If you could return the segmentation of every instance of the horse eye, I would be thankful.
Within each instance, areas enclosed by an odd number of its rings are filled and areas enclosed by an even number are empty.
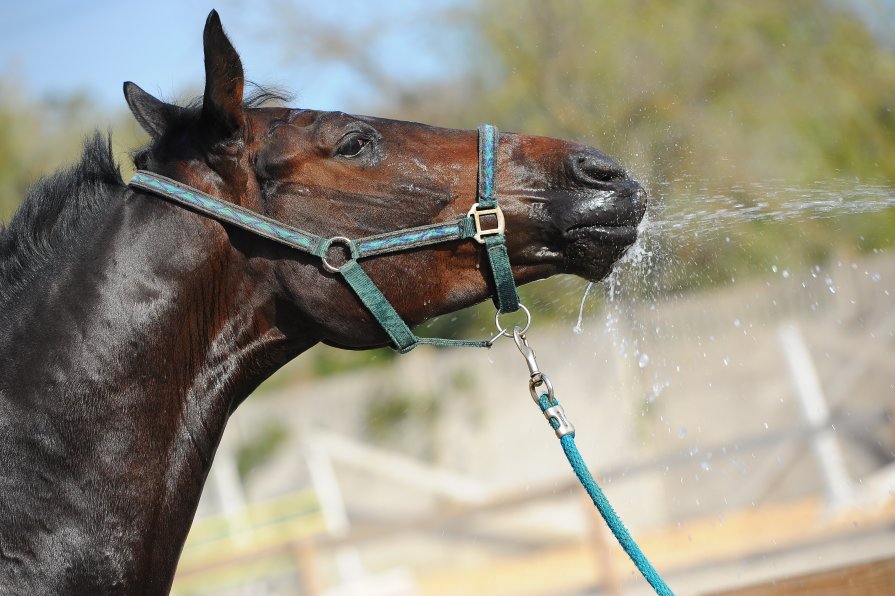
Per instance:
[[[360,136],[350,136],[337,148],[337,155],[345,157],[353,157],[358,155],[364,148],[368,144],[369,140]]]

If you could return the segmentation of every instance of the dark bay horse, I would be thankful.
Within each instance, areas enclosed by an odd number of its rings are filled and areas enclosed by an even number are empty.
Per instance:
[[[319,260],[125,185],[112,159],[108,142],[97,136],[87,143],[80,163],[36,183],[0,238],[0,592],[14,594],[162,593],[168,590],[217,445],[229,416],[259,383],[292,358],[319,342],[358,350],[387,344],[387,336],[340,277],[322,269]],[[266,216],[327,236],[357,237],[448,220],[464,214],[476,195],[477,133],[339,113],[260,106],[244,96],[244,73],[239,58],[212,11],[204,32],[206,85],[202,102],[183,108],[160,101],[129,82],[125,86],[126,101],[152,141],[133,158],[138,168],[163,175]],[[617,163],[593,148],[554,139],[503,133],[500,138],[496,187],[506,218],[506,241],[517,284],[564,272],[600,280],[635,238],[646,195]],[[492,292],[481,245],[464,240],[364,260],[363,268],[410,325],[486,300]]]

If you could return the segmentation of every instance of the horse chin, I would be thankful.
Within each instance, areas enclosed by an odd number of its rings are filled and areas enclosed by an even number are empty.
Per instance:
[[[610,272],[615,262],[622,257],[627,250],[637,240],[637,226],[601,226],[597,225],[575,228],[565,233],[566,245],[564,252],[564,268],[567,273],[573,274],[594,282],[601,280]]]

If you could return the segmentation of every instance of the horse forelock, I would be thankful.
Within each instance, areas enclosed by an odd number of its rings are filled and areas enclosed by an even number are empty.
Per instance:
[[[187,130],[197,124],[200,120],[204,100],[204,96],[200,95],[193,98],[182,105],[169,104],[170,109],[166,117],[166,133]],[[270,86],[266,86],[250,81],[246,81],[246,92],[243,104],[245,110],[275,105],[283,105],[289,102],[293,97],[291,93],[285,90]],[[151,167],[151,156],[161,145],[163,139],[156,139],[141,147],[136,148],[131,152],[131,156],[138,169],[145,169]]]

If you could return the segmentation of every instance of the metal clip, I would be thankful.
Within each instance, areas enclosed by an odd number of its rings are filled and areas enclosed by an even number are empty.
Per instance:
[[[539,393],[538,388],[543,385],[547,390],[548,399],[554,402],[554,390],[549,378],[539,368],[536,358],[535,352],[529,344],[525,335],[525,330],[517,326],[513,329],[513,337],[517,347],[523,355],[530,373],[529,388],[531,396],[535,403],[539,403]]]
[[[516,345],[524,357],[532,379],[541,374],[536,360],[536,356],[534,351],[528,343],[525,334],[525,330],[517,326],[513,330],[513,338]]]
[[[557,438],[561,438],[566,435],[573,434],[575,431],[574,427],[570,421],[565,416],[564,410],[561,405],[557,404],[543,411],[545,418],[549,421],[553,420],[558,424],[554,430]]]
[[[541,385],[545,385],[548,400],[555,401],[554,389],[550,380],[545,373],[538,372],[537,374],[532,376],[529,382],[529,388],[531,396],[534,402],[540,406],[540,392],[538,389]]]
[[[517,326],[513,330],[514,342],[524,358],[530,373],[529,388],[533,401],[541,407],[541,387],[546,388],[546,398],[548,402],[556,404],[543,410],[543,414],[548,421],[555,422],[556,426],[554,430],[558,438],[574,433],[574,427],[566,417],[563,408],[556,401],[553,386],[548,376],[541,371],[537,362],[535,352],[529,344],[525,335],[525,330]]]

